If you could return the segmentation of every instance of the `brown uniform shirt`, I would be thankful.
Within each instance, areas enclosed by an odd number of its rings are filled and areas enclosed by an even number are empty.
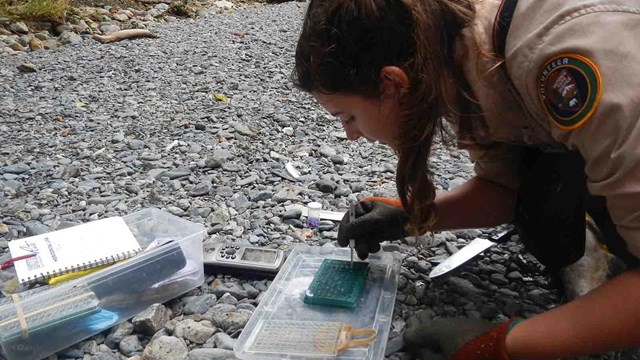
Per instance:
[[[476,4],[477,17],[473,25],[464,32],[457,45],[458,56],[463,60],[464,72],[482,109],[483,116],[472,121],[474,143],[466,147],[475,163],[476,175],[513,188],[518,184],[510,147],[515,144],[546,145],[562,145],[571,150],[579,150],[586,162],[585,170],[588,180],[588,189],[592,194],[606,196],[609,211],[620,235],[626,240],[630,252],[640,258],[640,4],[638,0],[519,0],[506,41],[505,57],[507,77],[503,68],[495,68],[497,60],[490,55],[496,53],[493,47],[494,22],[502,0],[482,0]]]

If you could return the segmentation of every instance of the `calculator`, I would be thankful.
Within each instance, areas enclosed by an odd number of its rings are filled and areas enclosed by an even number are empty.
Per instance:
[[[208,273],[229,273],[243,275],[260,275],[266,277],[274,277],[282,266],[285,260],[285,255],[282,250],[258,247],[246,246],[229,243],[230,244],[212,244],[204,244],[204,259],[205,271]]]

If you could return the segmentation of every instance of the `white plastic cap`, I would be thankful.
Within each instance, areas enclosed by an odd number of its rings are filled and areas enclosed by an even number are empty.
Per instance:
[[[307,207],[311,210],[321,210],[322,208],[322,204],[318,202],[311,202],[307,204]]]

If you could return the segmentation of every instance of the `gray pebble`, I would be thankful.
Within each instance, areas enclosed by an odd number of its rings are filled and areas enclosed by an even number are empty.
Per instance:
[[[220,186],[216,191],[217,194],[222,197],[230,197],[234,195],[233,189],[227,186]]]
[[[243,299],[248,297],[247,291],[245,290],[239,285],[235,283],[223,283],[209,289],[214,294],[219,298],[223,296],[228,293],[235,298],[239,300]]]
[[[179,169],[174,169],[166,172],[161,176],[169,178],[171,180],[186,177],[190,175],[192,171],[186,168],[177,168]]]
[[[236,340],[231,338],[230,336],[224,333],[220,332],[213,335],[213,340],[215,344],[216,347],[219,348],[229,350],[233,350]]]
[[[330,160],[335,164],[339,164],[340,165],[345,163],[345,161],[343,157],[339,155],[335,154],[330,156]]]
[[[482,231],[475,229],[466,229],[462,230],[458,230],[453,233],[458,237],[468,240],[472,240],[482,235]]]
[[[143,349],[142,345],[139,340],[137,335],[128,335],[122,339],[119,344],[119,349],[124,355],[128,356],[132,356],[136,354],[141,352]]]
[[[208,195],[211,189],[211,184],[207,182],[202,182],[197,185],[190,191],[189,195],[194,196],[199,196]]]
[[[248,136],[253,137],[256,135],[255,131],[249,126],[247,124],[241,123],[237,123],[237,122],[232,124],[233,128],[241,134],[244,135]]]
[[[287,219],[282,222],[285,224],[287,224],[292,226],[296,228],[302,228],[305,226],[303,222],[301,220],[295,219]]]
[[[450,289],[461,295],[469,298],[474,299],[478,298],[480,292],[472,283],[465,279],[457,277],[451,277],[446,280],[447,284],[452,288]]]
[[[140,150],[144,148],[146,144],[145,143],[144,141],[137,139],[132,139],[128,144],[129,148],[133,150]]]
[[[111,330],[110,334],[105,338],[105,343],[109,348],[113,349],[117,348],[118,345],[124,338],[132,333],[134,329],[134,325],[127,321],[121,323]]]
[[[236,163],[227,162],[223,164],[222,167],[225,171],[234,172],[240,172],[242,169],[240,165]]]
[[[216,303],[217,304],[223,304],[236,305],[238,302],[238,300],[230,294],[229,293],[225,293]]]
[[[251,198],[251,201],[254,202],[266,201],[270,199],[273,195],[274,194],[270,191],[262,191],[255,196]]]
[[[66,31],[62,33],[58,39],[62,44],[69,45],[77,44],[81,42],[82,42],[82,37],[79,35],[71,31]]]
[[[414,266],[414,269],[418,272],[425,274],[429,274],[431,272],[432,266],[431,264],[423,260],[419,260]]]
[[[183,360],[187,359],[188,349],[184,341],[172,336],[161,336],[150,342],[145,348],[142,355],[142,359],[157,360]]]
[[[294,201],[297,200],[297,197],[300,191],[299,189],[291,187],[285,187],[287,188],[280,189],[272,198],[272,200],[278,203],[284,202],[288,200]]]
[[[134,325],[135,330],[147,335],[152,335],[164,326],[164,325],[169,319],[171,315],[171,311],[161,304],[153,304],[131,320]]]
[[[350,186],[352,192],[355,193],[361,192],[365,190],[366,188],[366,187],[365,183],[357,182],[355,183],[351,183]]]
[[[116,25],[110,24],[103,24],[98,28],[106,35],[107,35],[120,30],[120,27]]]
[[[445,247],[448,253],[451,255],[456,254],[454,253],[458,252],[458,248],[455,245],[448,241],[445,241]]]
[[[11,24],[9,27],[10,30],[15,32],[24,34],[29,32],[29,30],[27,26],[24,22],[18,22]]]
[[[495,274],[491,274],[490,279],[493,283],[500,286],[509,284],[509,282],[504,276],[500,274],[494,273]]]
[[[255,307],[254,305],[247,303],[240,303],[237,305],[237,309],[240,310],[248,310],[246,311],[254,312],[256,308]],[[258,296],[260,292],[258,292],[253,298],[257,297],[257,294]]]
[[[22,174],[30,170],[30,166],[24,163],[17,163],[19,164],[8,165],[1,168],[3,173],[16,174]]]
[[[346,186],[338,186],[336,190],[334,191],[334,195],[337,197],[346,197],[351,194],[352,191],[351,191],[350,187]]]
[[[185,305],[182,312],[186,315],[195,314],[204,314],[211,307],[215,304],[217,299],[216,295],[212,294],[203,294],[188,301]]]
[[[320,179],[322,180],[318,180],[315,184],[318,189],[324,193],[329,193],[329,194],[333,193],[336,189],[338,185],[333,181],[326,179]]]
[[[253,183],[259,179],[258,176],[254,175],[252,175],[248,177],[238,181],[236,184],[236,185],[241,186],[245,186],[250,184]]]
[[[322,220],[322,221],[319,222],[317,229],[320,231],[329,231],[335,228],[336,224],[334,223],[335,222]]]
[[[546,292],[540,289],[535,289],[528,292],[527,296],[530,300],[536,304],[544,306],[548,303],[549,297],[546,293]]]
[[[260,291],[248,283],[244,283],[242,286],[243,288],[247,293],[247,297],[251,299],[253,299],[257,297],[259,295]],[[239,309],[241,308],[239,307],[238,307]]]
[[[326,157],[330,157],[336,155],[336,150],[334,149],[330,146],[326,144],[322,144],[319,149],[319,153],[322,155]]]
[[[85,353],[88,354],[94,355],[98,353],[98,351],[99,351],[97,342],[93,340],[89,340],[91,341],[86,341],[80,344],[80,350]]]
[[[225,311],[219,306],[233,306],[226,304],[218,304],[205,314],[204,316],[209,317],[214,325],[228,333],[230,333],[236,330],[243,328],[248,321],[251,316],[241,312],[235,311]]]
[[[188,356],[188,360],[232,360],[236,359],[233,351],[229,350],[221,349],[217,349],[203,348],[201,349],[195,349],[189,352]]]
[[[118,356],[111,352],[101,352],[99,353],[94,355],[89,358],[91,360],[122,360]]]
[[[511,280],[521,280],[523,277],[521,273],[517,271],[514,271],[507,274],[507,278]]]
[[[520,294],[512,290],[504,288],[501,288],[497,290],[497,293],[502,296],[513,298],[516,298],[520,296]]]
[[[298,209],[292,209],[283,213],[281,216],[283,220],[292,219],[299,219],[302,215],[302,211]]]
[[[26,231],[26,236],[31,236],[43,234],[50,232],[51,230],[49,227],[43,224],[38,221],[29,221],[24,224]]]
[[[177,323],[174,330],[174,336],[185,339],[197,344],[203,344],[215,333],[216,329],[208,321],[198,322],[190,319],[186,319]]]

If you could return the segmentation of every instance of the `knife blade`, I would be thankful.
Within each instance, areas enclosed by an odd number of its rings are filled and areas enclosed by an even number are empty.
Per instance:
[[[499,243],[505,242],[511,238],[516,232],[515,227],[509,226],[508,228],[492,236],[488,239],[480,238],[476,238],[467,245],[446,259],[432,270],[429,275],[431,279],[439,277],[448,273],[464,264],[489,248]]]
[[[352,270],[353,268],[353,255],[355,244],[355,239],[349,239],[350,254],[351,258],[350,260],[351,266]],[[355,203],[352,203],[349,208],[349,220],[352,224],[355,220]]]

